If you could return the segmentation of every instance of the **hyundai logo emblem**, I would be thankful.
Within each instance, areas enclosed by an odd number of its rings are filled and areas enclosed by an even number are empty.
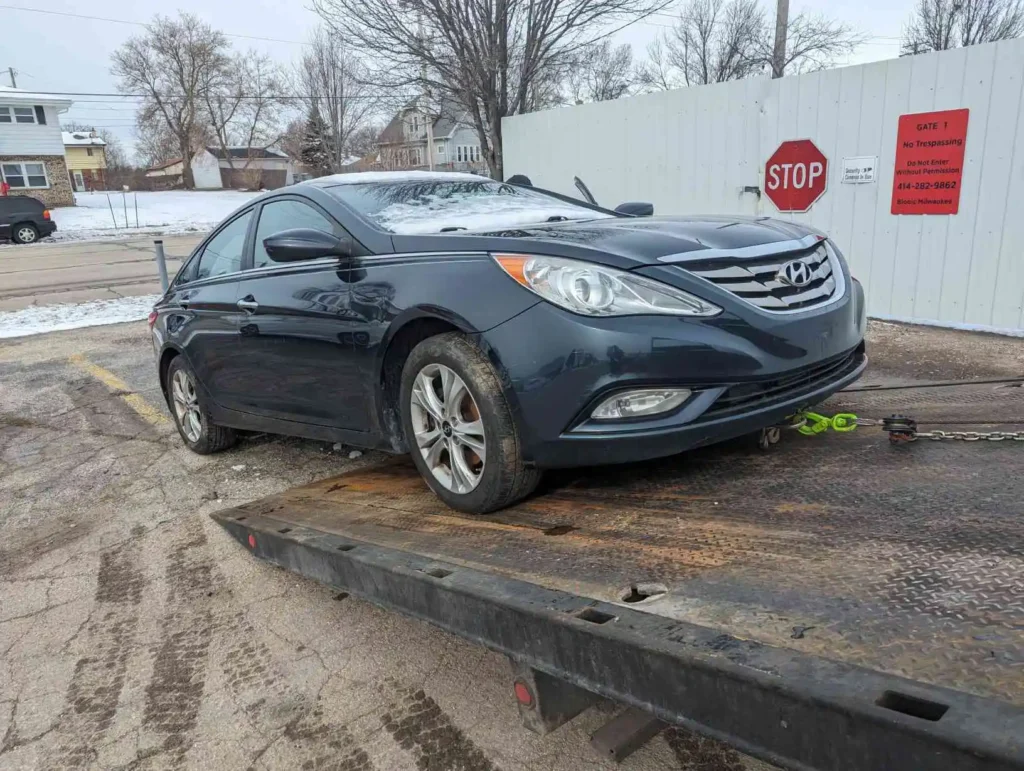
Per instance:
[[[785,264],[781,267],[776,275],[776,279],[786,284],[796,287],[801,287],[810,283],[813,278],[812,270],[808,264],[802,260],[794,260]]]

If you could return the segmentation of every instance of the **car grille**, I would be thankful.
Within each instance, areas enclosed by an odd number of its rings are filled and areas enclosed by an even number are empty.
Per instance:
[[[680,267],[715,284],[754,305],[767,311],[780,312],[809,309],[828,302],[836,295],[837,286],[843,286],[841,267],[822,242],[805,250],[752,258],[718,257],[713,259],[688,261]],[[802,258],[811,271],[811,281],[805,285],[798,287],[779,281],[776,277],[780,269],[790,261]]]
[[[839,379],[853,371],[859,366],[865,355],[863,345],[849,352],[807,367],[792,371],[773,379],[730,385],[706,412],[702,414],[701,419],[716,418],[737,412],[756,408],[787,400]]]

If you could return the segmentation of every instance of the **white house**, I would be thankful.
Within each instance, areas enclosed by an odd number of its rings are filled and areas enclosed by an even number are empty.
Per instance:
[[[9,188],[9,195],[27,195],[37,198],[49,207],[75,205],[65,155],[65,149],[58,116],[70,108],[72,100],[51,94],[33,92],[0,86],[0,176]]]
[[[285,153],[271,148],[232,146],[225,149],[218,147],[208,147],[207,150],[218,160],[223,186],[229,188],[266,189],[274,189],[293,184],[295,180],[295,169],[292,162]]]
[[[249,189],[272,189],[294,184],[294,165],[284,153],[268,148],[229,147],[226,152],[218,147],[208,147],[199,151],[194,155],[190,164],[196,189],[244,188]],[[146,177],[154,181],[155,186],[165,188],[180,187],[183,181],[183,165],[181,159],[171,159],[147,170]]]
[[[190,163],[195,189],[219,189],[223,187],[218,159],[208,149],[202,149],[193,156]],[[151,167],[146,172],[145,176],[153,181],[155,187],[166,189],[180,187],[183,182],[183,163],[179,157]]]

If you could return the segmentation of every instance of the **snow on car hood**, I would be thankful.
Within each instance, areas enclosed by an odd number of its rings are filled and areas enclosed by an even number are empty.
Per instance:
[[[407,235],[437,233],[448,227],[469,231],[502,229],[554,221],[579,221],[613,218],[607,214],[540,197],[498,195],[488,196],[454,194],[443,196],[425,195],[413,202],[393,204],[370,216],[380,225],[393,233]]]

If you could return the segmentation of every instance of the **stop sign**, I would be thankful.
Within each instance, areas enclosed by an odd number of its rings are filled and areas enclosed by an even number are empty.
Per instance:
[[[767,161],[765,169],[765,180],[766,194],[780,212],[806,212],[825,191],[827,182],[828,160],[810,139],[784,141]]]

